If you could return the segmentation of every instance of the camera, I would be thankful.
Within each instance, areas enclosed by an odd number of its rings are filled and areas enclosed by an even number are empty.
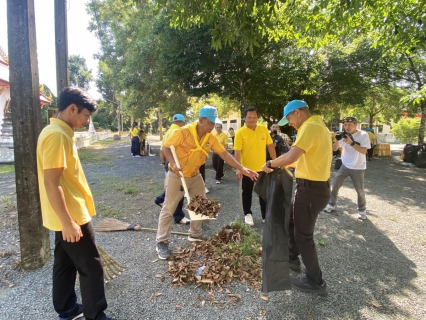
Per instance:
[[[337,141],[338,141],[348,136],[349,134],[345,131],[339,131],[341,132],[336,132],[336,133],[335,137]]]

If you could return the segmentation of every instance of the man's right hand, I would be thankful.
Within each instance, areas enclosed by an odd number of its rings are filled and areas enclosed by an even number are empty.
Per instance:
[[[65,225],[63,225],[62,232],[62,236],[64,241],[74,243],[74,242],[78,242],[83,235],[81,229],[79,225],[73,221],[70,222],[72,223]]]
[[[238,180],[241,180],[242,179],[242,175],[243,175],[241,171],[242,170],[236,169],[236,176]]]

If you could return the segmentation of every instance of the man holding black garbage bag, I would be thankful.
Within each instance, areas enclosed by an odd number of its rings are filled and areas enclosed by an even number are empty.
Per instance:
[[[296,189],[291,208],[289,227],[289,268],[295,271],[301,271],[299,256],[300,253],[306,269],[306,274],[299,278],[294,278],[290,280],[293,286],[300,291],[322,294],[326,293],[326,283],[322,275],[313,238],[313,233],[317,217],[329,200],[330,194],[330,185],[329,181],[332,152],[330,135],[320,116],[311,116],[307,102],[300,100],[293,100],[284,107],[284,116],[277,125],[282,126],[288,124],[298,130],[297,138],[288,152],[273,160],[269,160],[262,168],[263,172],[272,173],[275,168],[287,166],[297,161],[296,170]]]

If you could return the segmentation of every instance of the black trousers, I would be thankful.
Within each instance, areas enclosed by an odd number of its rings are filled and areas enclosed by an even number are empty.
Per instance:
[[[301,179],[296,179],[297,181],[295,194],[292,203],[289,225],[289,253],[290,259],[295,260],[300,253],[306,268],[306,274],[308,281],[314,284],[319,284],[322,280],[322,275],[314,242],[313,235],[316,221],[319,214],[329,202],[331,192],[329,181],[312,181]]]
[[[252,214],[251,208],[252,202],[252,196],[254,184],[255,182],[250,179],[250,178],[243,175],[242,180],[242,198],[244,215],[251,214]],[[261,211],[262,219],[265,219],[266,206],[266,202],[261,198],[259,196],[259,200]]]
[[[55,243],[53,273],[53,302],[56,312],[62,317],[66,318],[71,316],[75,310],[77,299],[75,289],[76,273],[79,272],[79,277],[83,308],[84,315],[86,319],[104,320],[106,316],[104,312],[107,308],[107,304],[104,291],[104,284],[103,269],[95,242],[94,225],[90,222],[81,226],[80,225],[83,236],[79,241],[74,243],[63,241],[62,232],[55,232]]]
[[[183,211],[184,198],[183,196],[180,202],[179,202],[177,207],[174,213],[173,214],[174,221],[175,223],[179,223],[185,216],[185,214]],[[159,203],[164,203],[165,197],[165,190],[160,196],[156,197],[156,201]]]
[[[374,147],[376,147],[371,144],[371,148],[367,150],[367,153],[368,159],[372,159],[373,157]]]
[[[212,160],[213,164],[213,168],[214,168],[216,172],[216,176],[215,179],[220,181],[223,176],[224,161],[218,154],[214,153],[213,154]]]

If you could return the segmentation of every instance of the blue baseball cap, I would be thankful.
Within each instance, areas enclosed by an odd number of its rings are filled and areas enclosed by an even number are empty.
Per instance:
[[[175,122],[173,121],[181,121],[185,122],[185,117],[181,114],[175,114],[172,119],[174,119],[171,121]]]
[[[304,107],[308,107],[307,103],[305,101],[299,100],[293,100],[286,105],[285,106],[283,110],[283,117],[278,123],[279,126],[283,126],[287,124],[288,122],[287,118],[286,117],[292,112],[296,110]]]
[[[215,107],[211,106],[205,106],[200,109],[199,116],[200,118],[204,117],[209,119],[211,122],[215,123],[219,122],[221,123],[220,119],[216,116],[218,115],[217,110]]]

